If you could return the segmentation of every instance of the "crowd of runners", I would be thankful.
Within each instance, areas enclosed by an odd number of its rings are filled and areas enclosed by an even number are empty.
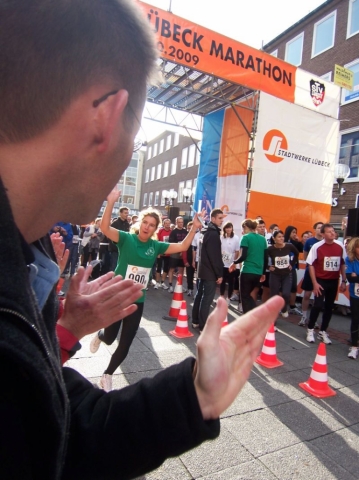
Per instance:
[[[332,343],[328,333],[328,329],[338,291],[345,292],[349,283],[351,326],[351,344],[348,357],[354,359],[358,357],[359,286],[355,279],[359,274],[359,238],[347,239],[345,246],[337,240],[337,235],[331,224],[316,221],[312,231],[306,231],[299,237],[296,226],[288,226],[282,230],[276,223],[267,226],[261,217],[243,220],[241,231],[236,233],[231,222],[223,223],[224,215],[220,209],[212,210],[209,221],[203,226],[197,218],[185,225],[183,217],[177,217],[173,226],[168,218],[161,221],[161,213],[151,208],[145,210],[133,219],[125,206],[120,209],[120,215],[116,220],[111,219],[112,210],[120,192],[115,188],[108,198],[107,207],[101,220],[83,229],[83,238],[73,237],[79,243],[86,246],[89,242],[88,237],[97,237],[98,246],[94,260],[100,265],[102,275],[112,267],[116,274],[143,284],[143,296],[136,302],[137,310],[130,315],[101,330],[93,337],[90,347],[91,352],[95,353],[103,342],[109,345],[116,339],[122,326],[119,343],[100,381],[100,386],[107,391],[112,390],[112,375],[126,357],[141,321],[146,293],[148,289],[162,290],[165,295],[173,292],[177,275],[184,275],[183,292],[194,299],[192,315],[192,327],[202,332],[218,287],[220,296],[239,314],[247,313],[258,304],[276,295],[281,295],[285,302],[279,314],[284,318],[293,315],[301,316],[297,325],[306,328],[306,341],[312,343],[316,341],[316,336],[327,345]],[[297,296],[297,274],[300,258],[306,262],[304,276],[301,282],[302,296]],[[83,248],[81,264],[85,264]]]

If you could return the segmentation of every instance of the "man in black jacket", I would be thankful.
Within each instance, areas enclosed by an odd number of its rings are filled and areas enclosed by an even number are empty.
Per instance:
[[[130,224],[128,218],[129,211],[127,207],[121,207],[119,211],[119,217],[112,222],[111,226],[121,231],[129,232],[130,228]],[[109,241],[110,263],[110,270],[115,271],[117,265],[118,257],[118,250],[116,245],[110,240]]]
[[[219,434],[219,416],[230,404],[244,385],[267,328],[283,305],[279,297],[221,331],[221,325],[227,313],[226,303],[219,301],[198,344],[198,360],[191,358],[135,385],[108,394],[96,388],[76,371],[61,365],[57,335],[63,351],[70,357],[82,338],[135,311],[134,301],[139,298],[141,285],[108,274],[95,281],[95,291],[86,282],[86,271],[81,267],[71,280],[64,311],[59,317],[53,277],[58,267],[36,243],[59,220],[75,224],[86,224],[96,215],[106,195],[129,164],[146,96],[146,82],[154,71],[157,55],[151,25],[132,0],[31,0],[0,1],[0,94],[2,110],[0,120],[0,367],[2,385],[0,392],[0,479],[130,479],[157,467],[169,456],[175,456]],[[40,306],[37,294],[47,301]],[[234,346],[227,350],[223,344]]]
[[[199,250],[198,275],[199,283],[193,306],[192,315],[192,324],[193,328],[198,328],[201,333],[207,321],[211,304],[214,298],[217,285],[222,284],[223,266],[220,235],[220,228],[223,222],[224,216],[222,210],[217,208],[212,210],[210,216],[211,220],[206,228],[204,229],[200,239]]]

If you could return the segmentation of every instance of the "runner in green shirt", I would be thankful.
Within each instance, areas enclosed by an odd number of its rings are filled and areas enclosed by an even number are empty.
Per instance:
[[[146,288],[152,267],[159,254],[173,254],[188,250],[191,244],[196,230],[202,226],[196,215],[193,220],[193,225],[185,239],[180,243],[171,243],[161,242],[156,239],[156,231],[161,221],[161,217],[158,211],[150,208],[141,212],[138,224],[139,230],[135,233],[129,233],[118,230],[110,225],[113,207],[121,193],[116,186],[107,198],[107,205],[104,212],[101,224],[101,231],[111,240],[116,243],[119,251],[118,262],[115,271],[115,275],[120,275],[125,279],[130,279],[143,285],[143,296],[137,300],[135,305],[131,305],[128,310],[129,315],[97,333],[91,341],[90,349],[93,354],[97,351],[102,341],[108,345],[112,344],[117,337],[122,323],[121,337],[117,348],[113,354],[108,366],[99,382],[99,386],[107,391],[112,390],[112,375],[126,357],[139,326],[142,315],[145,298]]]

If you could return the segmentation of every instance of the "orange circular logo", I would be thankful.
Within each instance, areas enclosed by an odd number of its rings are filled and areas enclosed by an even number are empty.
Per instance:
[[[274,129],[269,131],[268,131],[264,137],[263,142],[263,148],[266,158],[272,162],[277,163],[281,162],[284,158],[284,156],[280,154],[280,150],[288,150],[288,143],[286,138],[282,132],[278,130]]]
[[[229,210],[229,209],[228,205],[224,205],[221,207],[222,213],[223,211],[223,216],[224,218],[227,217],[227,213]]]

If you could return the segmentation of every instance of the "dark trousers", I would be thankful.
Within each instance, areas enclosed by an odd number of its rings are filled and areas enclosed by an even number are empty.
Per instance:
[[[187,285],[187,289],[189,290],[193,290],[193,282],[195,269],[194,268],[191,264],[189,267],[186,267]]]
[[[358,338],[359,318],[359,298],[350,296],[351,321],[351,336],[352,346],[357,346],[358,342]]]
[[[113,253],[111,250],[110,255],[110,267],[109,265],[110,271],[115,271],[117,265],[118,257],[118,251],[114,251]]]
[[[83,249],[83,255],[82,266],[85,267],[86,267],[90,257],[89,245],[87,244]]]
[[[286,275],[281,275],[275,274],[271,272],[269,277],[269,281],[270,295],[272,297],[278,295],[282,292],[282,296],[285,302],[285,306],[283,307],[282,312],[286,312],[288,309],[290,297],[292,282],[292,274],[290,273]]]
[[[214,298],[216,290],[217,285],[215,280],[206,280],[200,279],[199,282],[198,287],[194,301],[192,312],[192,322],[199,325],[200,332],[202,331],[209,315],[210,307]]]
[[[228,283],[228,297],[229,299],[232,295],[234,287],[235,273],[236,272],[229,272],[229,268],[225,267],[223,269],[223,275],[222,282],[220,285],[220,295],[224,295],[226,287],[226,283]]]
[[[256,301],[252,298],[251,293],[255,287],[259,286],[259,281],[262,275],[247,273],[241,273],[240,278],[240,291],[242,303],[243,313],[246,313],[256,307]]]
[[[128,353],[139,326],[144,308],[144,303],[137,303],[137,310],[132,314],[114,323],[105,329],[100,331],[98,335],[101,340],[108,345],[112,344],[116,339],[122,323],[122,330],[118,346],[112,356],[108,366],[104,373],[112,375],[124,360]]]
[[[308,329],[313,329],[320,313],[324,306],[322,318],[321,331],[326,331],[329,325],[338,289],[338,280],[325,280],[317,278],[317,282],[324,288],[321,291],[321,295],[314,297],[314,303],[310,313],[310,317],[308,325]]]
[[[79,258],[79,244],[77,243],[72,243],[69,249],[69,256],[68,261],[66,267],[64,271],[64,274],[71,273],[69,274],[74,275],[78,264]]]

